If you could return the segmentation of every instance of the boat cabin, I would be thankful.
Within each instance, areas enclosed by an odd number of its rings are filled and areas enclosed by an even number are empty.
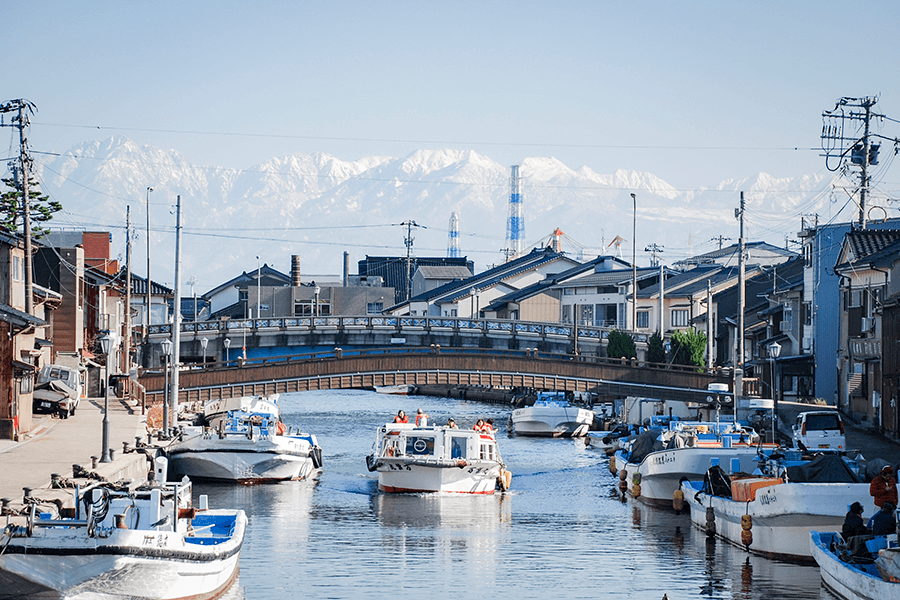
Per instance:
[[[391,423],[380,428],[376,442],[376,456],[407,457],[424,459],[475,460],[496,461],[500,460],[496,442],[492,435],[470,430],[439,426],[417,427],[413,424],[395,424]]]

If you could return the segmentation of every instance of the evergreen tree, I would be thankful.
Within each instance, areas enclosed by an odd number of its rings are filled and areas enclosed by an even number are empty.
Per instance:
[[[632,358],[636,357],[636,347],[634,341],[631,336],[626,333],[614,329],[609,332],[607,350],[607,356],[613,358]]]
[[[658,331],[649,338],[648,347],[647,361],[654,363],[664,363],[666,360],[666,355],[663,340]]]
[[[707,340],[705,333],[700,332],[692,328],[685,331],[674,331],[671,338],[671,351],[672,363],[684,365],[703,366],[705,355]]]
[[[21,227],[23,220],[24,192],[21,183],[11,177],[0,180],[8,188],[0,194],[0,230],[9,233],[16,233]],[[62,205],[41,192],[39,184],[35,179],[29,179],[29,218],[32,229],[31,233],[34,239],[38,239],[49,231],[41,225],[53,218],[53,214],[63,209]]]

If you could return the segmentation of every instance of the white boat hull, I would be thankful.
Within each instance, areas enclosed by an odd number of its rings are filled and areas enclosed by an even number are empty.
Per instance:
[[[685,501],[690,505],[692,523],[703,529],[706,525],[706,508],[712,506],[714,510],[716,535],[739,547],[744,547],[741,540],[742,524],[741,519],[746,513],[752,517],[752,542],[748,549],[751,553],[769,557],[808,563],[814,563],[809,541],[811,530],[840,530],[849,505],[856,501],[862,502],[866,514],[873,514],[876,510],[868,493],[868,483],[788,483],[757,489],[754,500],[741,502],[697,492],[698,482],[685,482],[682,486]]]
[[[399,395],[408,395],[412,393],[413,387],[412,385],[404,384],[399,385],[383,386],[374,386],[375,391],[380,394]]]
[[[839,559],[837,555],[829,550],[829,539],[833,536],[827,533],[821,534],[817,531],[812,531],[809,542],[813,557],[819,566],[822,579],[826,586],[839,596],[847,600],[900,600],[900,583],[891,582],[851,567]]]
[[[728,448],[714,447],[683,447],[649,453],[640,464],[628,463],[621,452],[617,452],[614,457],[617,471],[625,470],[628,493],[634,495],[634,473],[640,473],[640,493],[638,499],[652,505],[672,507],[674,492],[680,488],[682,479],[694,480],[701,479],[711,466],[714,460],[718,460],[718,464],[729,473],[733,472],[731,460],[737,458],[740,462],[740,472],[752,473],[757,466],[757,448],[744,446]]]
[[[238,511],[233,533],[227,541],[210,545],[186,542],[184,533],[149,529],[112,529],[95,537],[88,536],[84,528],[53,527],[35,528],[32,537],[13,537],[0,557],[0,597],[62,598],[80,600],[133,598],[138,599],[197,599],[216,598],[227,590],[237,575],[240,552],[247,520],[242,510]],[[225,511],[209,511],[209,514],[226,514]]]
[[[594,412],[573,406],[564,407],[552,406],[532,406],[514,410],[511,417],[516,435],[546,437],[581,437],[586,435],[594,420]]]
[[[438,465],[438,460],[431,466],[402,458],[380,458],[378,469],[378,487],[380,491],[394,493],[439,492],[474,494],[494,494],[498,478],[501,473],[501,467],[497,462],[477,461],[462,461]]]
[[[259,483],[267,481],[300,480],[315,476],[318,472],[312,457],[313,448],[307,439],[287,436],[273,436],[267,439],[250,439],[241,435],[229,435],[222,439],[214,434],[210,436],[194,436],[172,446],[168,452],[170,461],[169,468],[178,475],[186,475],[192,478],[232,481],[244,483]]]

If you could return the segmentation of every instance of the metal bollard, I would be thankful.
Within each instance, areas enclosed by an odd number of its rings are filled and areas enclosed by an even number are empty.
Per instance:
[[[91,456],[92,464],[92,469],[96,469],[98,463],[99,457],[95,456]]]

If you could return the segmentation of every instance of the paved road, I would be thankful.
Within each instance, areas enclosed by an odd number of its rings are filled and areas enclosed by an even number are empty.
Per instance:
[[[31,438],[22,442],[0,441],[0,498],[10,498],[16,501],[21,499],[24,487],[36,488],[49,485],[52,472],[71,479],[73,463],[91,469],[91,456],[100,456],[102,452],[102,440],[103,398],[91,398],[82,400],[74,416],[64,420],[48,416],[42,416]],[[132,408],[119,398],[110,398],[110,447],[114,452],[114,459],[118,457],[126,440],[133,446],[137,435],[146,441],[145,417],[141,415],[140,407]]]

